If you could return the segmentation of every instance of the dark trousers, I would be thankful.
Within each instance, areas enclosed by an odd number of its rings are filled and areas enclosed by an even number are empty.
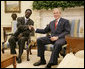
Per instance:
[[[63,45],[65,44],[65,38],[58,39],[57,41],[52,42],[49,37],[40,37],[42,38],[38,38],[37,41],[38,55],[39,56],[41,57],[44,56],[45,46],[43,45],[50,44],[54,44],[53,50],[51,55],[49,63],[52,63],[57,64],[58,60],[58,57],[60,50],[61,52],[62,46]]]
[[[14,36],[12,36],[9,38],[9,42],[11,54],[16,54],[16,49],[15,51],[16,46],[16,42],[18,42],[19,48],[19,57],[21,57],[21,55],[22,55],[25,44],[25,40],[26,41],[29,39],[26,37],[22,37],[18,38]]]

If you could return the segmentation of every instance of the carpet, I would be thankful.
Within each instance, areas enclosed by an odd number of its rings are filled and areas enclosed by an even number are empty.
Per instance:
[[[30,60],[31,61],[27,61],[27,57],[26,50],[24,50],[22,57],[22,63],[17,63],[16,69],[17,68],[45,68],[46,65],[36,66],[33,66],[34,63],[38,61],[39,61],[39,57],[37,57],[37,50],[36,49],[32,49],[32,55],[29,56]],[[52,51],[45,51],[45,54],[46,64],[48,63],[50,58],[51,52]],[[5,54],[10,54],[10,50],[5,50]],[[58,58],[59,64],[63,58],[61,55],[59,59]],[[13,65],[11,65],[6,68],[13,68]],[[51,67],[54,68],[55,68],[59,65],[55,65],[53,66]],[[17,52],[18,55],[18,50],[16,50]]]
[[[58,65],[55,65],[51,67],[54,68],[84,68],[84,50],[82,51],[77,52],[75,55],[72,53],[68,53],[63,59],[63,57],[59,55],[60,57],[58,59]],[[27,61],[27,57],[26,50],[24,50],[22,57],[22,63],[17,63],[16,69],[17,68],[45,68],[46,65],[36,66],[33,66],[34,63],[38,61],[39,61],[39,57],[37,57],[37,50],[36,49],[32,49],[32,55],[29,56],[30,60],[31,61]],[[51,52],[52,51],[45,51],[45,54],[46,64],[48,63],[50,58]],[[10,54],[10,50],[5,50],[5,54]],[[11,65],[6,68],[13,68],[13,65]],[[17,52],[18,55],[18,50],[16,50]]]

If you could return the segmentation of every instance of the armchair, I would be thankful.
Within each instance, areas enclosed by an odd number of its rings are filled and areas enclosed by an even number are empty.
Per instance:
[[[10,47],[9,44],[8,40],[11,35],[16,31],[17,27],[16,28],[17,21],[16,20],[12,22],[12,25],[11,32],[7,33],[9,32],[3,31],[4,41],[2,43],[2,53],[5,53],[5,50],[9,48]],[[25,46],[24,50],[26,50],[27,54],[27,61],[29,61],[29,53],[32,54],[31,51],[31,44],[32,46],[31,37],[29,40],[25,42]],[[18,43],[15,44],[17,44],[16,48],[18,48]]]
[[[71,28],[70,35],[76,36],[77,35],[78,35],[79,32],[80,20],[69,20],[70,26],[71,24]],[[60,52],[61,56],[63,56],[63,58],[66,54],[66,48],[67,44],[66,44],[62,46],[62,50]],[[45,50],[50,51],[54,50],[53,49],[53,44],[48,44],[46,45],[45,46]]]

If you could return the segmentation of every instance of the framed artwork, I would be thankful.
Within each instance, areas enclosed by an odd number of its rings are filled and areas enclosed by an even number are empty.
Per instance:
[[[19,1],[5,1],[5,13],[11,13],[16,12],[20,13],[21,11],[21,2]]]

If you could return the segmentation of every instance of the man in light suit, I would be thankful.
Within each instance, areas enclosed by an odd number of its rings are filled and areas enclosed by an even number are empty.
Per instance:
[[[33,31],[30,26],[34,25],[34,21],[33,20],[29,18],[31,16],[32,12],[32,10],[30,9],[26,9],[25,14],[25,16],[23,17],[18,17],[17,20],[17,30],[15,32],[9,39],[10,48],[11,54],[16,54],[15,47],[16,49],[16,42],[18,42],[19,48],[19,54],[17,60],[18,63],[21,63],[22,62],[21,58],[23,51],[23,50],[25,46],[25,41],[29,41],[27,40],[30,39],[30,33]]]
[[[62,46],[63,45],[66,43],[65,36],[66,35],[70,33],[70,25],[68,20],[63,18],[61,18],[61,13],[59,9],[57,8],[56,7],[53,11],[54,16],[55,20],[51,21],[49,25],[44,29],[36,29],[36,33],[40,33],[44,34],[50,32],[51,32],[51,35],[49,36],[38,38],[37,41],[38,55],[40,57],[40,61],[37,62],[32,65],[37,66],[46,64],[46,61],[44,57],[44,52],[45,50],[44,45],[49,44],[54,44],[53,50],[48,64],[47,63],[46,68],[51,68],[52,65],[57,65],[58,63],[58,57],[60,50],[61,52]]]

